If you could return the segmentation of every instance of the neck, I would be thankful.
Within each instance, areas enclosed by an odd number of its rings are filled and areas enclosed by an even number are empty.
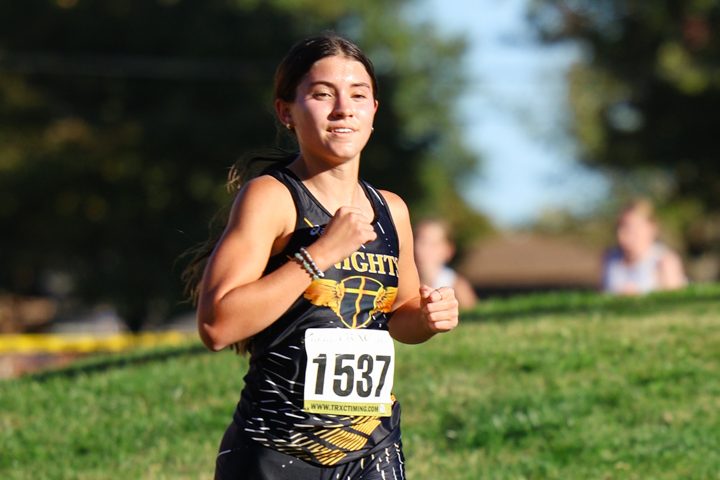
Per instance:
[[[645,258],[650,252],[652,248],[652,244],[646,248],[642,250],[631,251],[627,251],[623,252],[625,259],[626,263],[633,264],[639,262]]]
[[[287,167],[292,171],[302,180],[305,185],[329,211],[333,212],[342,206],[356,205],[364,195],[359,184],[359,161],[346,162],[338,165],[330,165],[326,162],[318,162],[301,154]]]

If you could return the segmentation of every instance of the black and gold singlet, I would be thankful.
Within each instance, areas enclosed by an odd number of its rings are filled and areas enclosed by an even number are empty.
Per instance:
[[[237,424],[248,436],[262,445],[318,465],[329,466],[356,460],[380,445],[390,432],[399,427],[400,405],[393,399],[388,416],[378,416],[319,413],[310,413],[305,409],[304,386],[308,357],[306,351],[305,336],[308,329],[362,329],[388,331],[388,316],[397,293],[399,242],[387,203],[373,187],[361,180],[362,187],[373,208],[375,217],[372,223],[378,237],[324,272],[325,277],[313,281],[306,290],[278,320],[252,338],[249,346],[250,362],[244,388],[234,417]],[[285,167],[268,172],[287,187],[292,195],[297,213],[295,230],[283,252],[270,258],[264,274],[271,272],[292,259],[299,248],[314,243],[332,216],[313,196],[296,176]],[[357,388],[369,390],[381,387],[357,380]],[[338,367],[331,362],[321,367],[331,375]],[[375,358],[376,370],[383,365]],[[373,358],[362,358],[361,361],[373,362]],[[337,383],[337,389],[350,385]]]

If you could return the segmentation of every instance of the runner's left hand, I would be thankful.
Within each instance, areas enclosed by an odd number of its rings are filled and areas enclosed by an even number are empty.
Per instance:
[[[435,289],[423,284],[420,288],[421,311],[429,329],[435,333],[446,332],[455,328],[458,324],[459,317],[458,310],[458,302],[455,297],[454,289],[450,287],[443,287]]]

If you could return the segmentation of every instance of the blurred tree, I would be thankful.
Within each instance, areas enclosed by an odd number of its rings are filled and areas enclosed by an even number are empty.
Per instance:
[[[618,191],[648,194],[671,207],[664,211],[684,234],[686,246],[691,254],[700,255],[710,250],[720,251],[720,145],[717,141],[720,108],[720,4],[713,0],[666,0],[650,2],[638,0],[615,0],[598,2],[589,0],[532,0],[528,16],[545,41],[580,41],[587,49],[584,62],[572,69],[569,80],[574,119],[573,127],[583,149],[585,162],[611,172],[615,177]]]
[[[403,20],[409,0],[357,2],[217,0],[29,0],[0,3],[0,263],[0,289],[21,293],[68,293],[87,302],[107,301],[115,305],[132,330],[137,330],[150,318],[166,318],[173,310],[189,308],[181,305],[178,255],[207,236],[207,222],[220,207],[230,201],[223,187],[228,166],[249,149],[277,144],[271,101],[272,77],[275,66],[294,41],[329,28],[357,40],[375,61],[380,79],[380,108],[375,134],[364,157],[364,176],[377,185],[401,193],[413,206],[462,204],[453,186],[476,161],[461,144],[452,110],[463,85],[459,63],[464,41],[441,39],[426,26]],[[462,222],[468,225],[487,225],[467,207]]]

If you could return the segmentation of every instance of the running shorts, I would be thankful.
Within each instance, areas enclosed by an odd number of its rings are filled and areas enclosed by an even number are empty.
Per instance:
[[[325,467],[312,464],[294,457],[263,446],[248,437],[233,421],[225,432],[216,461],[215,480],[386,480],[405,480],[405,469],[399,427],[394,431],[366,456],[343,464]]]

